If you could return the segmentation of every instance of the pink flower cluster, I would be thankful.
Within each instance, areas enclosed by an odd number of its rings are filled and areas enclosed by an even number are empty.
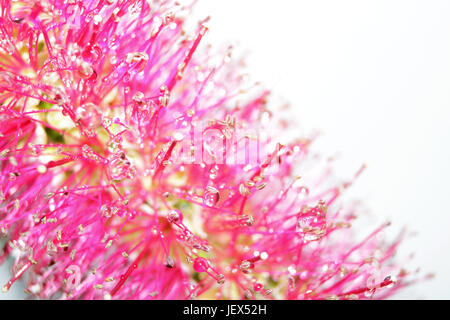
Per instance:
[[[183,6],[172,0],[137,0],[0,0],[0,228],[5,244],[1,251],[1,261],[13,256],[12,279],[2,287],[6,292],[17,279],[24,279],[28,293],[39,298],[72,299],[190,299],[197,298],[230,299],[355,299],[387,297],[406,284],[406,273],[391,260],[400,241],[385,243],[379,236],[388,224],[382,225],[360,242],[355,242],[350,228],[358,207],[341,201],[339,196],[352,182],[333,182],[327,170],[318,175],[308,167],[316,161],[308,152],[312,138],[299,139],[283,144],[271,142],[285,129],[267,105],[269,91],[247,83],[239,61],[231,60],[230,51],[205,46],[206,20],[197,25],[189,25],[190,5]],[[244,159],[256,154],[258,161],[226,161],[234,156]],[[258,134],[237,134],[248,129]]]

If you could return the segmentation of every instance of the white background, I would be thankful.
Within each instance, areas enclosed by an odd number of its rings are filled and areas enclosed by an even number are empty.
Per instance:
[[[265,82],[277,95],[290,102],[303,129],[319,128],[324,134],[319,142],[325,153],[340,152],[343,171],[354,172],[363,162],[369,166],[354,186],[357,194],[364,198],[372,213],[382,220],[391,219],[397,228],[405,225],[419,234],[415,237],[407,240],[400,251],[416,253],[411,267],[420,266],[424,273],[435,272],[436,278],[405,289],[397,298],[450,299],[450,228],[449,191],[450,81],[450,0],[427,0],[353,0],[309,0],[201,0],[196,12],[199,16],[212,15],[207,41],[236,43],[242,48],[250,50],[247,60],[253,78]],[[19,284],[19,290],[0,297],[12,298],[23,289]],[[7,282],[8,276],[3,273],[0,277],[2,283]]]

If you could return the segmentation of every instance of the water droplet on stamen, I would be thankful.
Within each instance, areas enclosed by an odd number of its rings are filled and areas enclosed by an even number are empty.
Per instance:
[[[260,291],[263,287],[263,285],[259,283],[255,283],[253,287],[255,289],[253,290],[257,292]]]
[[[86,46],[86,47],[82,54],[83,59],[87,62],[94,63],[98,62],[102,55],[102,50],[98,45],[94,44],[95,45],[90,45]]]
[[[220,199],[220,195],[218,190],[215,188],[211,186],[208,186],[205,191],[203,197],[203,203],[208,206],[211,207],[212,207],[217,204]]]
[[[250,195],[250,191],[249,188],[247,188],[242,182],[239,186],[239,192],[242,196],[246,197],[246,196]]]
[[[240,266],[239,266],[241,271],[246,274],[250,273],[252,268],[254,267],[254,264],[251,262],[247,260],[245,260],[241,262]]]
[[[97,25],[101,23],[102,21],[102,17],[100,15],[96,15],[93,17],[93,21],[95,25]]]
[[[175,264],[174,260],[170,257],[168,257],[170,256],[166,257],[165,264],[166,267],[169,268],[173,268]]]
[[[76,108],[75,112],[76,116],[77,123],[81,125],[82,128],[87,130],[91,133],[101,125],[102,120],[101,115],[98,111],[98,107],[94,104],[90,102],[88,102]]]
[[[47,171],[47,167],[46,166],[41,164],[42,165],[38,165],[37,168],[38,173],[42,174],[46,172]]]
[[[132,100],[137,103],[140,104],[144,102],[145,96],[142,92],[139,91],[137,92],[133,95]]]
[[[223,274],[219,274],[217,277],[217,282],[220,286],[221,285],[225,283],[225,276]]]
[[[174,132],[172,136],[175,141],[182,141],[184,139],[184,135],[180,132]]]
[[[136,174],[136,170],[131,163],[127,158],[124,152],[118,151],[109,157],[109,163],[108,170],[110,177],[114,180],[119,180],[130,179],[134,179]]]
[[[108,204],[103,204],[100,210],[103,216],[107,218],[109,218],[113,216],[118,210],[116,207]]]
[[[94,71],[90,64],[84,61],[80,63],[80,64],[78,67],[78,73],[81,78],[85,79],[89,79],[94,73]]]
[[[136,70],[138,73],[142,71],[145,67],[149,58],[147,54],[143,52],[132,52],[134,53],[129,53],[127,54],[125,59],[126,63],[131,64],[135,64]]]
[[[195,271],[200,273],[203,272],[207,271],[209,269],[209,265],[208,261],[204,258],[199,257],[195,259],[193,263],[193,267]]]
[[[172,210],[168,213],[167,218],[170,223],[181,223],[183,217],[180,211],[175,209],[173,210]]]

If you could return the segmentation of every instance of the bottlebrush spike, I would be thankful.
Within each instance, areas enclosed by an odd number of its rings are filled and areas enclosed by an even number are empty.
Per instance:
[[[360,243],[353,243],[350,227],[358,208],[342,201],[339,196],[351,183],[334,183],[328,173],[318,176],[306,170],[300,179],[293,172],[316,159],[309,152],[310,138],[280,144],[276,141],[280,131],[285,129],[267,108],[269,90],[246,86],[241,63],[232,59],[228,50],[222,51],[203,45],[207,29],[205,20],[195,29],[189,29],[184,18],[192,5],[183,6],[174,1],[112,0],[22,0],[16,1],[0,0],[0,229],[7,241],[1,252],[1,261],[10,256],[14,258],[12,279],[2,288],[6,292],[16,280],[25,279],[28,293],[41,298],[86,299],[184,299],[189,298],[254,299],[356,299],[388,297],[406,284],[406,272],[391,262],[400,240],[387,244],[377,237],[387,226],[382,226]]]

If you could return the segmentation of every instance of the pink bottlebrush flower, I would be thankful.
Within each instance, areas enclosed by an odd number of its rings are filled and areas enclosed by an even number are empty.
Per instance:
[[[184,20],[191,10],[173,1],[113,0],[30,0],[14,1],[0,0],[0,226],[2,234],[8,240],[1,253],[1,261],[14,256],[13,277],[2,289],[7,291],[17,279],[25,278],[28,293],[41,298],[84,299],[176,299],[197,298],[240,299],[358,299],[387,297],[405,285],[406,273],[391,260],[401,239],[387,244],[377,236],[388,226],[383,224],[361,242],[354,242],[350,227],[358,208],[353,204],[341,201],[339,196],[352,182],[335,183],[327,171],[318,175],[307,167],[316,160],[308,150],[313,138],[300,139],[284,144],[272,143],[284,128],[266,106],[269,91],[247,85],[241,73],[242,66],[231,59],[229,50],[219,51],[200,45],[207,30],[206,20],[194,27]]]

